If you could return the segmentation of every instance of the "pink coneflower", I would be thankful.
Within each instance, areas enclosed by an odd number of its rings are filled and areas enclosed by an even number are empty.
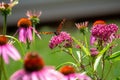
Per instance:
[[[40,11],[32,11],[34,12],[30,11],[26,11],[28,12],[26,14],[31,21],[36,24],[39,23],[40,19],[38,18],[41,16],[42,12]]]
[[[1,56],[7,65],[9,62],[9,57],[10,57],[15,60],[20,60],[21,57],[20,56],[18,52],[14,47],[14,46],[8,43],[7,44],[8,40],[7,37],[3,35],[1,35],[0,38],[0,56]]]
[[[60,32],[60,34],[58,35],[53,36],[50,41],[49,46],[51,49],[52,49],[64,42],[66,43],[62,46],[68,47],[67,46],[67,44],[71,43],[70,44],[71,44],[72,40],[71,36],[69,36],[71,35],[65,32]],[[71,45],[69,45],[69,46],[70,46]]]
[[[80,30],[80,33],[81,31],[84,35],[86,30],[87,32],[88,21],[86,21],[82,23],[75,23],[76,27]]]
[[[76,27],[79,29],[83,29],[87,27],[88,25],[88,21],[86,21],[82,23],[75,23]]]
[[[49,66],[45,66],[43,59],[37,54],[39,53],[35,53],[31,52],[27,54],[24,61],[24,69],[19,70],[13,74],[10,78],[10,80],[65,80],[64,77],[64,75],[63,75],[59,72],[54,69],[53,67]]]
[[[84,74],[77,73],[75,72],[75,68],[74,67],[69,65],[67,65],[63,66],[60,70],[60,71],[63,75],[64,74],[66,80],[91,80],[91,78]]]
[[[100,40],[106,42],[110,42],[115,38],[115,34],[118,30],[118,26],[115,24],[107,24],[109,25],[105,24],[97,24],[93,26],[91,30],[91,35],[92,33],[91,38],[91,43],[93,44],[96,40]]]
[[[32,11],[34,12],[30,11],[27,11],[26,15],[30,18],[28,19],[35,18],[39,18],[41,16],[42,12],[40,11]]]
[[[32,27],[32,22],[27,18],[21,18],[18,22],[18,24],[17,24],[19,28],[18,32],[19,30],[19,40],[24,43],[26,43],[26,41],[32,42],[31,41],[33,40],[32,35],[32,31],[34,31],[37,35],[40,39],[41,38],[38,34],[36,30]]]
[[[16,5],[18,4],[18,0],[10,0],[10,3],[3,3],[5,2],[0,3],[0,11],[3,13],[10,14],[11,9]]]
[[[21,18],[18,22],[18,24],[17,24],[19,28],[19,40],[24,43],[26,43],[27,39],[30,43],[32,40],[32,24],[30,20],[26,18]]]

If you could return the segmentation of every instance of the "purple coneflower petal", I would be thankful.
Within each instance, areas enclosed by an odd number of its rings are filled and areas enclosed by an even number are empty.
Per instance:
[[[7,51],[6,46],[3,46],[1,47],[2,51],[2,56],[6,64],[10,63],[9,62],[9,58],[7,54]]]
[[[29,77],[32,77],[28,74],[25,74],[22,79],[23,80],[31,80],[31,78]]]
[[[10,77],[10,80],[22,80],[22,78],[25,74],[25,71],[24,70],[20,70],[16,72]]]
[[[20,60],[21,57],[20,57],[19,53],[12,45],[8,44],[6,45],[7,55],[9,55],[12,59],[16,60]]]
[[[0,56],[2,52],[2,46],[0,46]]]
[[[33,27],[31,27],[33,30],[37,35],[40,40],[41,38],[41,37],[38,33],[36,29]]]
[[[28,38],[31,42],[32,40],[32,29],[31,28],[27,28],[27,32],[26,32],[28,36]]]
[[[31,75],[32,80],[39,80],[39,79],[36,73],[34,71]]]
[[[26,43],[26,30],[23,29],[25,28],[20,28],[19,33],[19,40],[22,42]]]

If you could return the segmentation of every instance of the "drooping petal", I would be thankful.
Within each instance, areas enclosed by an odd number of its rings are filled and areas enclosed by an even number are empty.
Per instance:
[[[32,39],[32,32],[31,28],[27,28],[27,36],[30,41],[32,41],[33,37]]]
[[[47,80],[65,80],[63,75],[59,72],[55,70],[52,68],[48,67],[44,67],[41,72],[42,76],[44,76],[44,79]]]
[[[32,26],[33,31],[37,34],[38,38],[41,39],[41,37],[38,33],[36,29],[33,27]]]
[[[20,28],[19,31],[19,40],[22,42],[26,43],[26,32],[24,28]]]
[[[17,52],[17,48],[16,50],[12,45],[8,44],[7,43],[6,48],[8,53],[7,53],[12,59],[16,60],[20,60],[21,57],[20,56],[18,50]]]
[[[0,55],[1,57],[2,50],[2,46],[0,46]]]
[[[8,58],[6,46],[2,46],[2,56],[6,64],[10,63],[9,62],[9,56]]]
[[[22,80],[31,80],[31,75],[25,74],[22,78]]]
[[[33,72],[31,75],[32,80],[39,80],[38,75],[37,77],[37,73]]]
[[[19,70],[15,72],[10,78],[10,80],[22,80],[22,78],[25,74],[25,71],[23,70]]]

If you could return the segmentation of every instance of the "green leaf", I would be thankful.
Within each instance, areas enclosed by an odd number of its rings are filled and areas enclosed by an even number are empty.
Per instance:
[[[106,51],[110,48],[111,44],[109,44],[104,48],[102,49],[98,55],[99,56],[103,55]]]
[[[118,52],[114,52],[111,56],[106,59],[110,59],[108,60],[112,59],[115,59],[119,57],[120,57],[120,51],[116,51]]]
[[[55,50],[52,52],[50,53],[53,54],[63,51],[61,49],[59,50]]]
[[[80,51],[76,51],[78,58],[78,60],[81,64],[81,55]]]
[[[102,55],[100,56],[98,56],[95,61],[94,66],[94,70],[95,72],[97,68],[102,57]]]
[[[106,47],[101,50],[96,59],[94,65],[94,72],[96,70],[102,57],[105,52],[110,48],[111,44],[108,44]]]

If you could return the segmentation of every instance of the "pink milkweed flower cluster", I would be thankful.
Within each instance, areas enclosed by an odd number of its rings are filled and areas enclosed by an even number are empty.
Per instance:
[[[115,34],[116,34],[118,30],[118,26],[115,24],[97,24],[93,26],[91,30],[91,44],[93,44],[97,39],[101,40],[105,42],[110,42],[115,38]]]
[[[75,72],[75,68],[73,66],[69,65],[66,65],[62,67],[61,66],[60,71],[63,75],[64,73],[65,79],[66,80],[90,80],[92,79],[88,76],[84,74],[78,73]]]
[[[0,56],[1,56],[7,65],[9,62],[9,57],[10,57],[14,60],[20,60],[21,58],[18,51],[16,49],[13,45],[8,43],[8,40],[6,36],[2,35],[0,35]]]
[[[32,31],[34,31],[37,35],[40,39],[41,38],[38,34],[36,30],[32,27],[32,22],[27,18],[21,18],[18,22],[18,24],[17,24],[19,28],[18,32],[19,30],[19,38],[20,42],[26,43],[28,40],[29,42],[33,41],[32,35]]]
[[[92,55],[93,57],[97,56],[99,52],[98,51],[96,48],[90,48],[91,57]]]
[[[63,75],[58,71],[56,71],[53,67],[49,66],[45,66],[43,59],[37,54],[39,53],[31,52],[29,54],[28,52],[24,60],[24,69],[19,70],[14,73],[10,78],[10,80],[65,80],[64,75]]]
[[[67,33],[62,31],[62,32],[59,33],[61,34],[53,36],[50,41],[49,44],[49,46],[52,50],[54,48],[63,42],[69,42],[66,44],[64,44],[64,46],[68,44],[70,42],[71,43],[72,42],[72,38],[71,38],[70,34]]]

